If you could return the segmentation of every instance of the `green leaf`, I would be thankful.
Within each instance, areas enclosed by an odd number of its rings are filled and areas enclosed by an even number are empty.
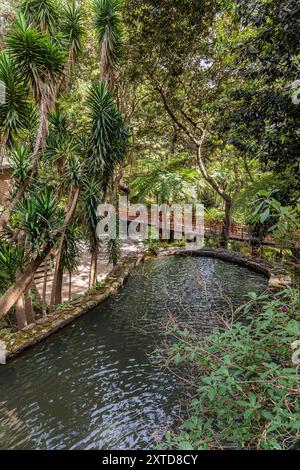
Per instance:
[[[263,225],[269,217],[270,215],[270,210],[271,209],[267,208],[260,217],[260,221]]]
[[[180,442],[179,445],[178,450],[194,450],[194,449],[193,445],[190,442],[186,441],[182,441],[184,442]]]

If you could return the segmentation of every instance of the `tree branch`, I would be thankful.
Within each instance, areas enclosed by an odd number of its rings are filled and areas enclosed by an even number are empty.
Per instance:
[[[207,132],[207,128],[199,129],[202,135],[201,135],[200,139],[195,137],[188,128],[178,119],[176,115],[171,108],[165,95],[162,88],[158,85],[156,85],[155,88],[159,93],[162,98],[164,106],[168,114],[176,125],[189,137],[196,146],[197,150],[197,159],[199,168],[201,173],[203,177],[220,196],[224,201],[228,203],[232,203],[233,199],[219,184],[207,171],[203,158],[202,153],[202,149],[206,136]]]
[[[196,146],[199,146],[200,141],[196,138],[195,137],[185,125],[180,121],[172,110],[162,89],[162,88],[157,85],[155,88],[159,93],[161,97],[166,111],[173,121],[180,129],[184,131],[184,132],[193,142]]]

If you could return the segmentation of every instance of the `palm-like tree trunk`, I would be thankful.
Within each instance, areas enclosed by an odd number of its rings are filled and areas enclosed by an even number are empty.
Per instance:
[[[69,303],[72,299],[72,273],[73,272],[69,271],[69,296],[68,294]]]
[[[16,303],[16,317],[18,330],[21,330],[27,326],[27,322],[25,310],[25,301],[24,294],[21,294]]]
[[[42,297],[43,311],[45,315],[46,312],[46,306],[47,302],[46,299],[47,291],[48,273],[48,256],[45,261],[44,270],[43,284]]]
[[[54,296],[54,305],[60,305],[62,302],[62,292],[63,280],[63,276],[64,272],[60,262],[60,265],[58,269],[57,274],[55,289]]]
[[[229,199],[225,199],[225,215],[222,233],[221,246],[227,250],[228,246],[230,239],[232,223],[232,218],[233,200]]]
[[[39,119],[40,119],[38,132],[35,143],[33,154],[33,165],[31,177],[24,181],[18,191],[15,197],[8,207],[3,213],[0,218],[0,233],[8,223],[10,218],[11,213],[16,207],[18,203],[24,195],[26,190],[31,182],[32,176],[34,176],[38,169],[38,154],[41,147],[44,141],[47,128],[47,111],[46,100],[42,96],[40,106]]]
[[[60,281],[61,261],[63,247],[66,230],[67,226],[73,218],[77,205],[78,200],[80,192],[80,188],[77,188],[73,197],[73,189],[71,190],[69,198],[70,203],[63,230],[61,236],[57,255],[56,260],[54,276],[51,295],[51,299],[49,309],[51,314],[54,311],[54,307],[56,303]]]
[[[16,317],[18,330],[21,330],[27,326],[31,324],[35,323],[35,315],[34,315],[32,303],[29,294],[29,289],[26,289],[25,293],[21,295],[18,299],[16,303]]]
[[[31,299],[29,294],[29,290],[28,288],[25,292],[24,296],[25,302],[25,310],[26,320],[28,325],[31,324],[35,323],[36,319],[35,316]]]
[[[8,137],[7,133],[2,136],[0,144],[0,166],[2,166],[4,158],[6,157],[6,145],[8,138]]]
[[[123,175],[124,172],[122,168],[119,173],[116,176],[113,183],[113,187],[112,191],[111,202],[114,203],[116,202],[117,197],[120,185]]]
[[[98,257],[98,246],[92,251],[91,256],[90,277],[89,285],[91,287],[96,284],[97,279],[97,275]]]
[[[41,254],[30,263],[22,274],[18,277],[16,281],[4,294],[0,299],[0,319],[5,317],[10,310],[16,303],[20,298],[26,289],[28,288],[32,281],[36,271],[43,262],[52,249],[52,246],[48,246]]]
[[[32,173],[33,175],[37,172],[38,168],[38,156],[40,149],[44,143],[46,135],[47,127],[47,106],[45,97],[42,95],[39,106],[39,125],[38,132],[37,134],[33,152],[33,164]]]
[[[36,285],[35,281],[33,280],[32,284],[31,285],[31,290],[33,291],[36,298],[40,305],[42,305],[42,298]]]

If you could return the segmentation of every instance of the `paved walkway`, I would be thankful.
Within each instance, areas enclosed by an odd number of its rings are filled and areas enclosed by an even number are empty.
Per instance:
[[[90,260],[91,256],[87,247],[83,245],[82,248],[82,254],[78,270],[72,274],[72,298],[84,294],[89,287]],[[98,258],[97,280],[100,281],[104,279],[112,270],[113,266],[107,263],[104,252],[100,248]],[[129,253],[137,252],[143,249],[143,243],[125,242],[124,241],[122,249],[122,256],[125,256]],[[69,300],[69,278],[68,273],[65,273],[63,281],[63,289],[62,293],[63,301],[64,302]],[[47,302],[50,302],[53,276],[49,276],[49,280],[47,284]],[[40,295],[42,295],[43,286],[43,282],[41,279],[37,284]]]

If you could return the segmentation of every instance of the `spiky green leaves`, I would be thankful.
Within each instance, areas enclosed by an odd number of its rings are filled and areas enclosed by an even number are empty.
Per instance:
[[[112,96],[103,83],[97,82],[92,85],[89,91],[87,102],[90,110],[90,115],[92,126],[91,146],[90,150],[92,155],[99,165],[104,165],[111,151],[111,144],[115,129],[115,124],[118,116],[118,112]]]
[[[76,147],[74,147],[74,143],[70,140],[70,146],[74,153],[71,153],[67,155],[66,167],[64,177],[64,183],[66,187],[80,188],[81,184],[81,163],[77,155],[76,154]]]
[[[46,188],[41,192],[36,191],[19,203],[16,214],[18,220],[17,224],[18,228],[22,230],[24,234],[24,243],[31,245],[33,253],[39,253],[43,250],[45,246],[53,245],[57,240],[58,233],[63,223],[63,213],[59,208],[59,201],[52,191]]]
[[[115,239],[112,238],[107,240],[105,246],[104,250],[105,254],[105,257],[108,263],[109,264],[113,264],[113,266],[116,266],[122,255],[122,244],[121,240],[117,238]]]
[[[101,179],[103,183],[103,187],[106,188],[110,180],[113,176],[115,166],[122,161],[125,155],[129,134],[128,130],[111,94],[102,82],[98,82],[93,84],[89,91],[87,102],[90,110],[91,130],[89,150],[86,165],[87,171]]]
[[[62,11],[62,17],[60,29],[68,45],[70,62],[74,62],[76,58],[82,51],[82,38],[85,32],[84,27],[84,13],[82,8],[78,6],[76,0],[70,0],[67,4]]]
[[[65,53],[60,46],[57,41],[48,35],[28,25],[24,16],[19,15],[15,26],[9,35],[7,41],[7,48],[10,55],[15,62],[18,71],[24,82],[30,84],[33,94],[38,102],[42,96],[48,97],[54,94],[57,86],[63,76],[66,59]]]
[[[32,163],[32,157],[29,153],[27,147],[21,144],[17,144],[11,151],[9,155],[9,159],[13,166],[13,171],[12,175],[18,186],[24,182],[29,176]]]
[[[97,214],[97,210],[99,205],[102,201],[103,196],[101,183],[95,178],[90,178],[84,182],[83,202],[84,206],[84,218],[88,236],[91,252],[99,245],[99,240],[97,234],[97,227],[99,220]]]
[[[115,81],[115,76],[117,68],[117,64],[121,54],[123,39],[123,35],[121,11],[122,1],[120,0],[94,0],[93,7],[95,18],[94,22],[100,47],[100,58],[101,80],[105,82],[111,89],[114,85]]]
[[[28,21],[32,26],[37,28],[44,32],[48,32],[52,34],[56,32],[60,14],[60,8],[59,4],[57,0],[24,0],[20,6],[20,10],[24,15]]]
[[[11,243],[1,241],[0,244],[0,291],[5,293],[5,290],[9,288],[12,283],[15,282],[18,271],[24,267],[28,261],[28,257],[21,246],[15,246]]]
[[[71,130],[66,115],[57,108],[53,112],[49,113],[49,128],[44,155],[49,166],[49,171],[51,172],[56,168],[62,176],[62,183],[66,189],[81,187],[81,161],[82,157],[81,150],[81,144]]]
[[[64,269],[70,272],[74,271],[79,268],[80,262],[80,258],[81,252],[80,243],[82,239],[82,235],[80,227],[77,220],[75,220],[70,224],[68,226],[65,232],[64,241],[62,249],[62,257],[61,262]]]
[[[5,93],[4,102],[0,104],[0,126],[2,138],[7,145],[11,146],[15,138],[20,132],[25,130],[29,126],[30,106],[27,97],[26,89],[22,80],[19,72],[13,60],[6,54],[3,53],[0,56],[0,81],[4,84]]]

